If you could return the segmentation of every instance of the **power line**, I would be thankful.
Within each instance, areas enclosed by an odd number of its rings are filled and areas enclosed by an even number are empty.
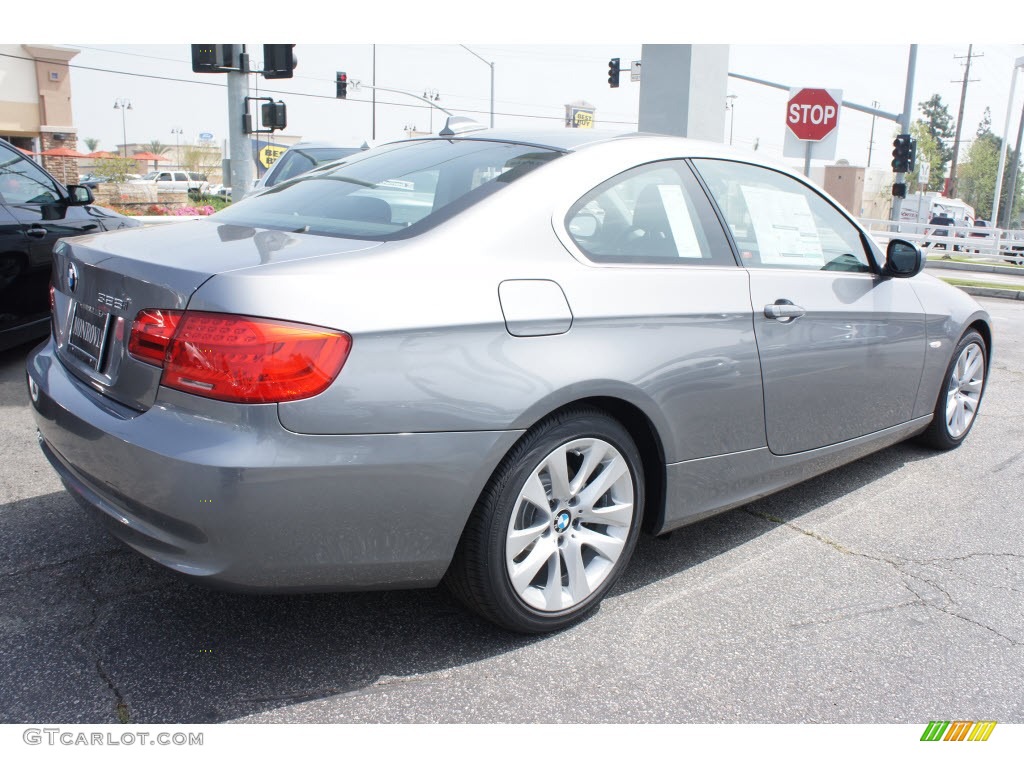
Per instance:
[[[73,64],[63,61],[49,60],[41,58],[37,59],[0,52],[0,56],[31,62],[42,62],[63,65],[71,69],[75,69],[127,76],[132,77],[213,87],[226,88],[227,84],[206,81],[147,74]],[[495,115],[501,116],[564,121],[563,115],[539,115],[535,114],[495,111]],[[265,93],[331,100],[337,100],[335,96],[268,89],[264,89]],[[389,102],[377,100],[378,104],[411,108],[428,109],[430,106],[397,102]],[[462,108],[455,108],[459,113],[482,114],[489,114],[489,110]],[[606,120],[602,122],[618,125],[637,125],[638,120]],[[371,99],[350,98],[346,101],[361,103],[372,103]]]

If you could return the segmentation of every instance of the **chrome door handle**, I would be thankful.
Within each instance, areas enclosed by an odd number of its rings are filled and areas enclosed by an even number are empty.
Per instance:
[[[47,232],[46,228],[36,227],[31,227],[26,230],[26,234],[31,237],[42,238],[46,236]]]
[[[806,312],[803,308],[793,304],[786,300],[777,300],[776,303],[764,306],[764,314],[766,318],[779,320],[783,322],[789,321],[795,318],[803,316]]]

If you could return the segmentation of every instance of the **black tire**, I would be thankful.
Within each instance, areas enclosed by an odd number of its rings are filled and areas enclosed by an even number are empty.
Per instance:
[[[950,450],[959,446],[967,437],[974,425],[987,382],[988,364],[987,350],[984,339],[978,332],[971,330],[964,334],[955,349],[945,373],[938,395],[932,421],[926,430],[918,437],[918,441],[927,446],[940,450]],[[972,343],[980,348],[982,358],[981,371],[984,377],[981,384],[981,390],[978,394],[977,403],[970,421],[961,433],[955,434],[947,422],[947,403],[956,366],[962,354]]]
[[[644,485],[642,461],[638,449],[625,427],[602,412],[593,408],[574,407],[552,415],[529,430],[514,446],[495,471],[481,495],[466,526],[445,580],[452,593],[473,612],[508,630],[528,634],[556,631],[576,622],[593,612],[624,570],[637,543],[644,509]],[[550,507],[545,511],[520,496],[527,494],[527,482],[543,478],[547,462],[562,448],[570,487],[578,482],[583,484],[569,500],[559,501],[552,482],[542,486]],[[599,512],[613,508],[598,501],[616,503],[613,494],[626,495],[625,490],[631,483],[632,517],[627,525],[607,526],[597,524],[577,507],[604,486],[598,479],[605,471],[620,478],[590,503]],[[541,609],[527,599],[576,600],[572,584],[589,586],[592,571],[602,578],[587,596],[563,609]],[[614,560],[605,560],[585,544],[597,531],[598,535],[615,535],[622,548]],[[524,559],[515,562],[516,554],[507,557],[507,545],[514,532],[527,529],[543,531],[519,553]],[[520,595],[509,570],[530,560],[543,563]],[[609,447],[608,463],[600,463],[582,479],[585,451],[599,455]],[[569,562],[584,565],[585,580],[571,574]],[[623,459],[630,478],[627,484],[617,458]],[[539,556],[530,558],[535,547]]]

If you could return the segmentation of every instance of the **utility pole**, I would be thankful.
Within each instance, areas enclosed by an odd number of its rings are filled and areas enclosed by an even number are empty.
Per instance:
[[[239,202],[251,188],[253,183],[253,163],[251,142],[245,131],[244,119],[249,93],[249,57],[243,45],[238,56],[237,71],[227,71],[228,119],[228,134],[230,150],[230,180],[233,202]]]
[[[973,45],[970,44],[967,56],[955,56],[956,59],[966,59],[966,63],[962,83],[962,87],[953,146],[948,197],[956,198],[956,176],[959,148],[967,87],[969,82],[977,82],[969,80],[969,73],[972,58],[981,58],[984,54],[972,55]]]
[[[868,150],[867,167],[870,168],[873,148],[873,139],[875,127],[875,121],[877,116],[873,114],[872,117],[871,127]],[[880,103],[876,101],[872,101],[871,106],[876,109],[880,107]]]
[[[899,118],[901,133],[909,134],[913,105],[913,88],[916,68],[917,44],[911,44],[909,53],[903,110]],[[901,220],[901,210],[903,198],[894,195],[890,219],[898,225]],[[905,182],[905,173],[896,173],[894,186]]]

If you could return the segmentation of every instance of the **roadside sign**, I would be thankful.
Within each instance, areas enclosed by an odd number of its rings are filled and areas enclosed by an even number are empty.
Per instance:
[[[835,158],[842,99],[842,89],[792,88],[786,105],[785,120],[786,126],[783,153],[784,157],[800,157],[807,163],[812,159],[831,160]]]
[[[569,128],[581,128],[590,129],[594,127],[595,117],[595,108],[591,105],[582,102],[575,104],[566,104],[566,112],[565,125]]]
[[[918,180],[919,184],[927,184],[930,173],[930,165],[928,161],[921,160],[918,164]]]
[[[257,141],[253,140],[253,147],[257,154],[256,159],[259,165],[264,169],[269,169],[273,164],[288,148],[287,146],[270,144],[259,142],[257,151]]]
[[[802,88],[787,101],[786,124],[797,138],[803,141],[821,141],[838,127],[839,104],[826,89]]]
[[[641,79],[641,60],[635,60],[631,62],[630,73],[630,82],[639,82]]]
[[[202,141],[212,141],[214,137],[213,133],[209,132],[203,132],[198,135],[198,138]]]

